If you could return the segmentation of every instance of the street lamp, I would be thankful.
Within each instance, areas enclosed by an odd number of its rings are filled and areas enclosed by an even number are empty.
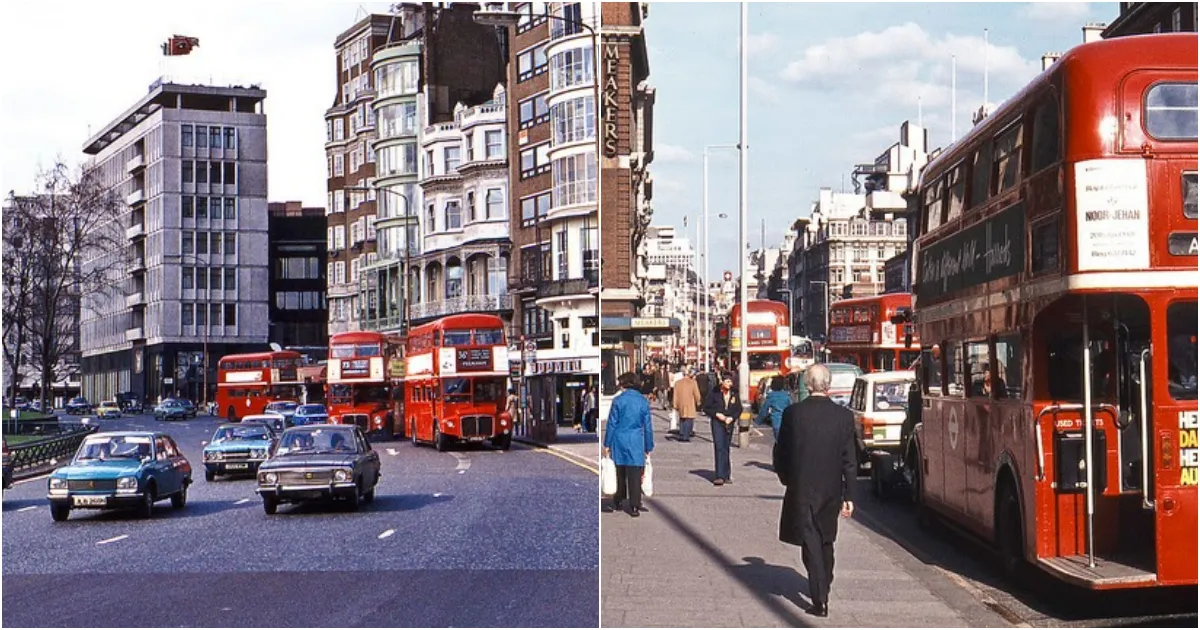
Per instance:
[[[376,186],[347,186],[342,189],[346,192],[381,192],[393,195],[403,200],[404,204],[405,229],[404,233],[405,245],[405,258],[403,276],[404,306],[405,310],[404,321],[404,332],[406,336],[410,329],[411,317],[410,319],[411,290],[409,284],[411,257],[411,250],[414,243],[418,238],[409,241],[409,225],[420,226],[412,212],[411,202],[407,195],[391,188]]]

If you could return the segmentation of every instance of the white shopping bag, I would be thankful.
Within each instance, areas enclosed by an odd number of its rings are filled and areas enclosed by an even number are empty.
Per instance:
[[[601,491],[603,495],[615,495],[617,488],[616,468],[614,461],[609,457],[601,457]]]
[[[679,418],[677,410],[673,409],[670,412],[669,417],[670,421],[669,432],[677,432],[679,429]]]
[[[649,457],[647,455],[642,481],[642,492],[644,496],[651,497],[653,496],[653,472],[652,463]]]

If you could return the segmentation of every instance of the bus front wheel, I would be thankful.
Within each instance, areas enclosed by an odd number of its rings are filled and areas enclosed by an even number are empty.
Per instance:
[[[491,441],[494,448],[504,451],[506,451],[510,449],[512,441],[512,434],[507,434],[495,437]]]
[[[438,452],[443,452],[449,449],[450,444],[448,436],[444,435],[440,430],[439,423],[435,420],[433,427],[433,437],[435,448]]]
[[[417,436],[415,418],[409,423],[409,435],[412,446],[416,447],[420,446],[420,444]]]
[[[234,423],[238,422],[237,414],[235,409],[232,405],[227,408],[227,422]]]

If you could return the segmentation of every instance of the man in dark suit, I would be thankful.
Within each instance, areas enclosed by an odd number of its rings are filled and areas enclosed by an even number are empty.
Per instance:
[[[784,412],[778,439],[774,449],[774,468],[781,482],[786,488],[780,523],[780,540],[788,544],[800,546],[809,584],[809,595],[813,602],[808,613],[821,617],[828,617],[828,596],[833,576],[834,550],[839,514],[846,519],[853,513],[852,492],[857,472],[857,456],[853,413],[829,399],[830,371],[824,365],[818,364],[807,369],[804,377],[810,396],[802,402],[790,405]]]

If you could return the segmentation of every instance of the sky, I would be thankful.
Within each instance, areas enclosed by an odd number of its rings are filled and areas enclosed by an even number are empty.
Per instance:
[[[854,164],[871,161],[899,139],[899,125],[917,117],[919,96],[932,148],[949,143],[950,56],[957,53],[959,134],[982,102],[983,30],[990,29],[990,101],[999,104],[1038,72],[1043,52],[1065,50],[1080,42],[1083,23],[1111,21],[1117,14],[1117,4],[1039,4],[755,3],[750,6],[749,208],[750,244],[759,247],[764,224],[767,244],[778,244],[795,218],[806,216],[822,185],[840,189]],[[259,84],[267,91],[269,200],[325,205],[324,112],[333,102],[335,85],[334,38],[368,12],[388,13],[388,3],[324,2],[115,2],[5,3],[0,10],[0,52],[6,60],[0,88],[0,194],[32,192],[36,173],[60,158],[78,165],[86,139],[137,101],[160,75],[182,83]],[[704,145],[738,142],[738,4],[652,2],[646,25],[652,83],[657,92],[654,116],[654,223],[682,226],[684,215],[691,215],[690,234],[701,206],[701,156]],[[737,153],[719,150],[710,159],[710,214],[727,213],[731,218],[711,220],[712,274],[737,267]],[[200,38],[200,45],[190,56],[163,58],[159,46],[174,33]]]
[[[854,164],[869,163],[900,139],[899,129],[904,120],[918,121],[918,98],[932,149],[949,145],[951,137],[951,55],[956,55],[958,137],[969,129],[972,113],[983,104],[984,29],[988,29],[988,100],[999,105],[1040,72],[1043,53],[1062,52],[1082,42],[1082,25],[1091,22],[1110,22],[1118,15],[1118,3],[910,3],[751,3],[748,13],[748,240],[750,247],[779,246],[794,219],[808,215],[821,186],[853,192],[850,176]],[[739,143],[739,6],[735,3],[654,3],[645,24],[651,83],[655,88],[652,223],[681,227],[688,215],[687,237],[696,239],[695,223],[702,211],[702,154],[706,145]],[[738,163],[736,150],[716,150],[709,157],[710,274],[715,280],[723,270],[737,270],[738,212]]]

